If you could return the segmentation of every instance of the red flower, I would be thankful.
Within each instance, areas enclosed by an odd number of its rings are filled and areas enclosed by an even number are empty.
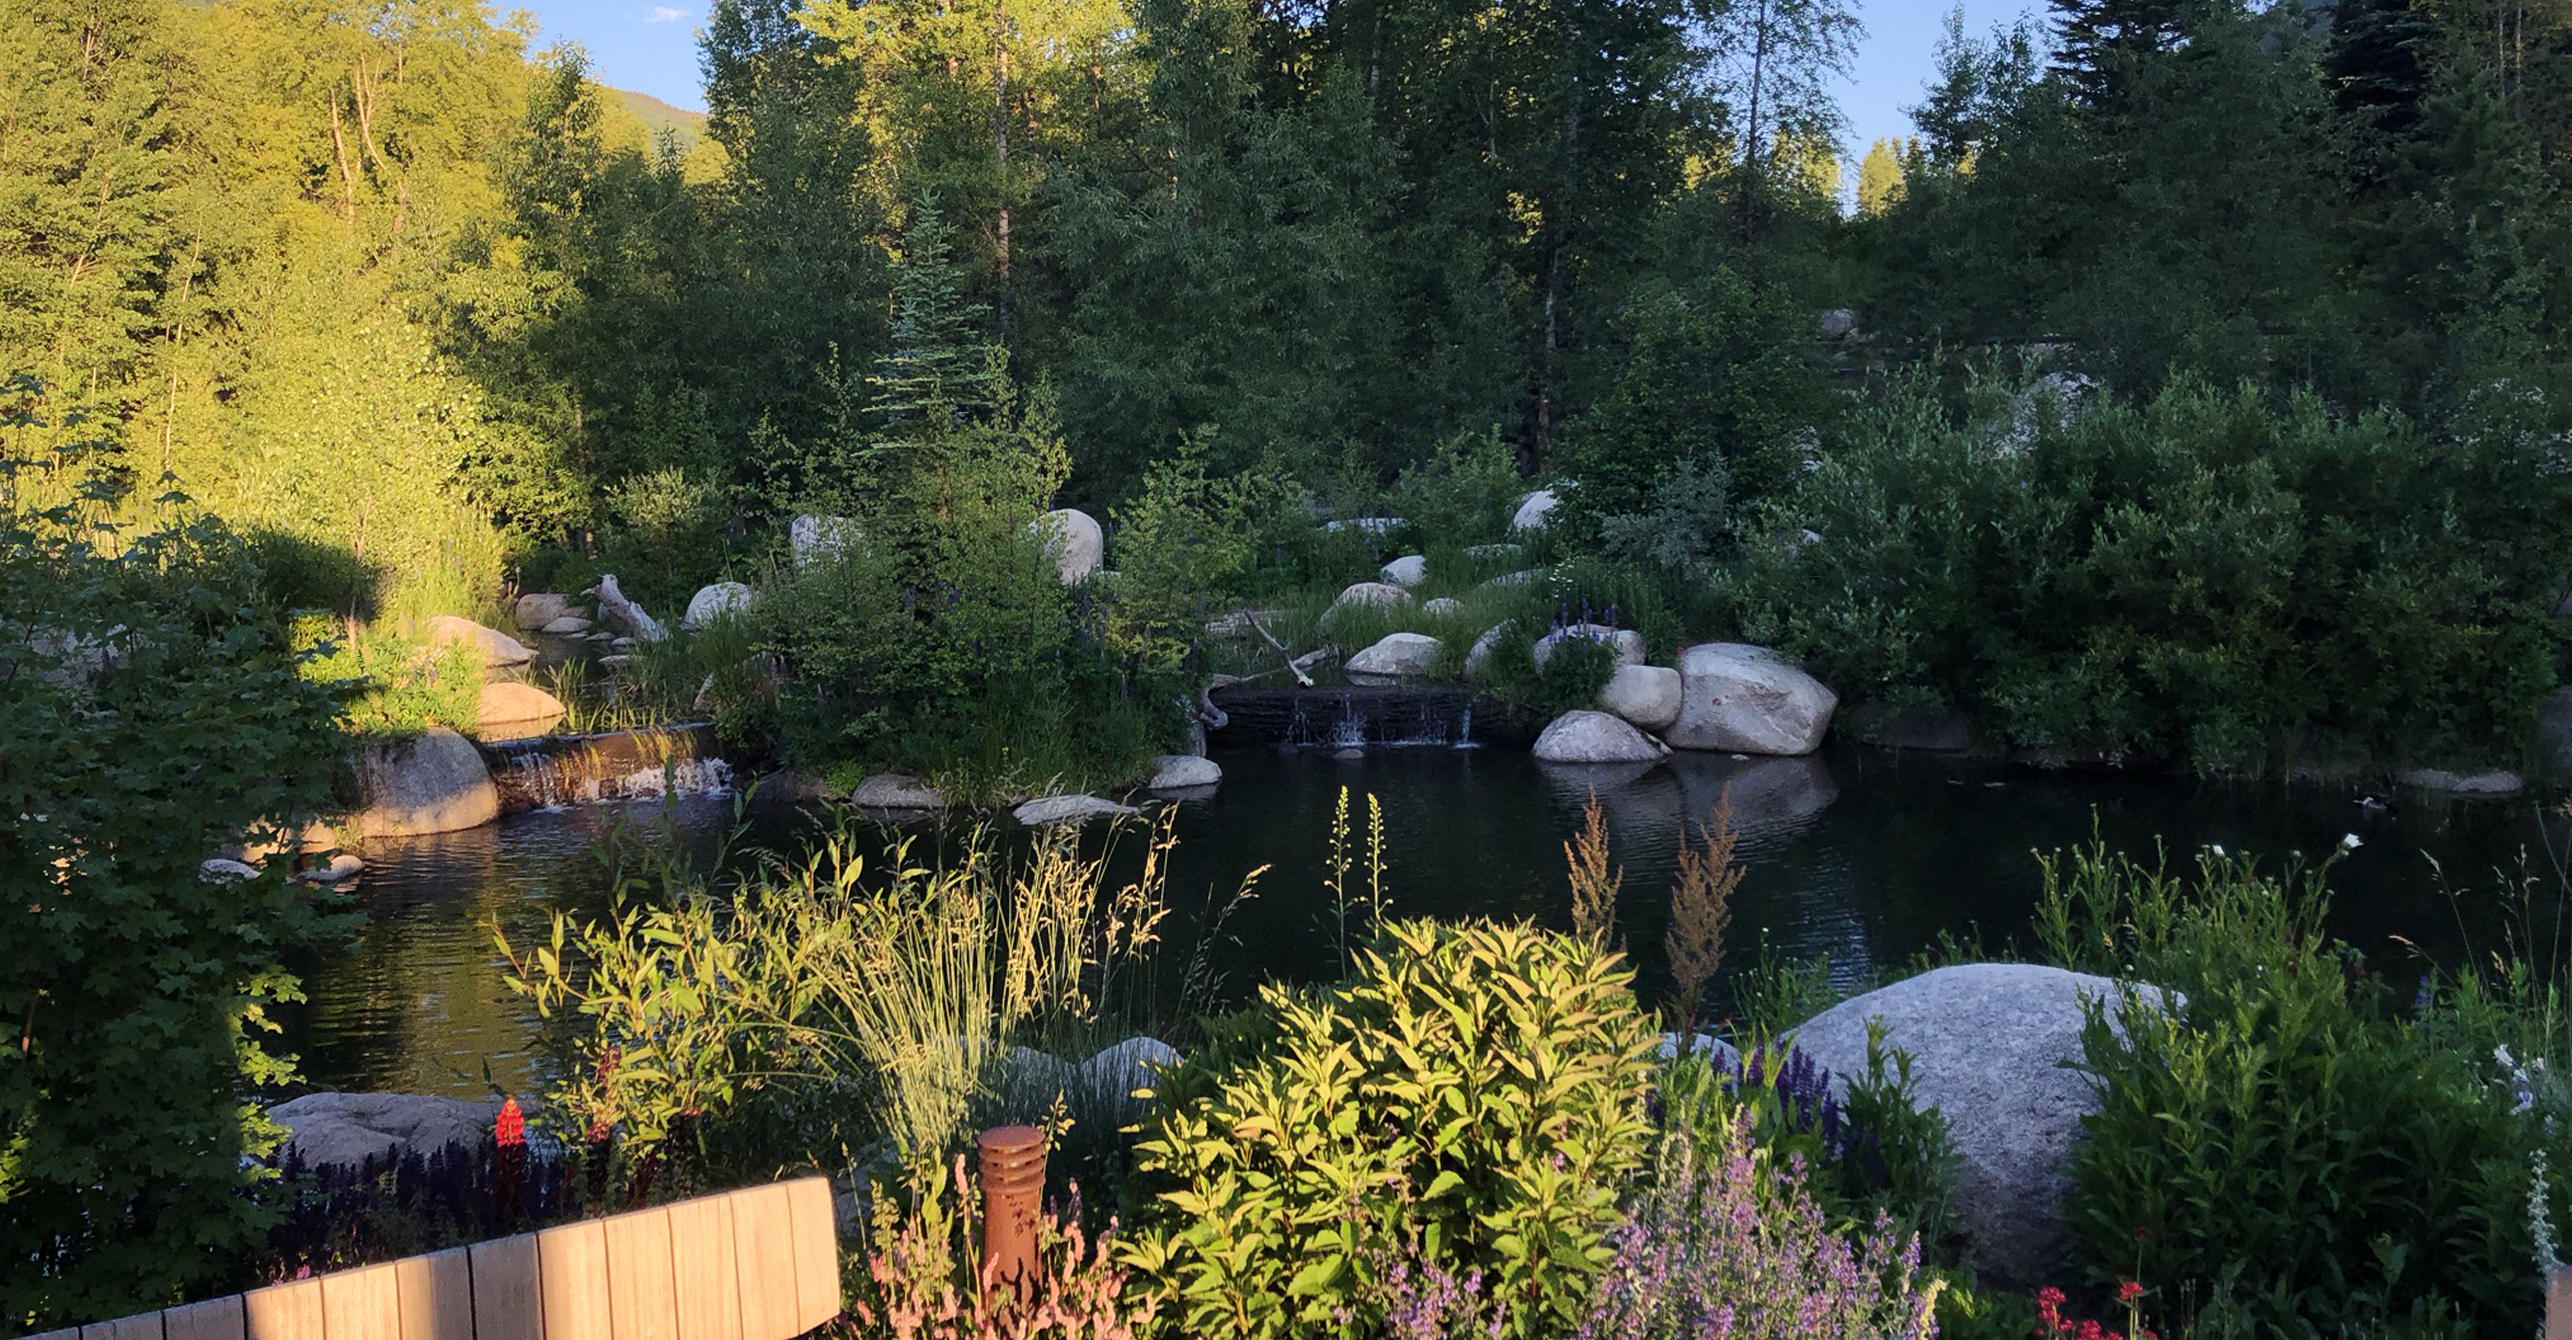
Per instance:
[[[2100,1323],[2094,1320],[2085,1320],[2080,1323],[2076,1335],[2076,1340],[2105,1340],[2105,1334]]]
[[[496,1116],[494,1131],[496,1144],[502,1148],[513,1148],[523,1146],[525,1142],[523,1113],[513,1097],[505,1100]]]
[[[2061,1317],[2059,1309],[2066,1295],[2058,1288],[2047,1286],[2036,1295],[2041,1326],[2048,1333],[2058,1333],[2069,1329],[2069,1324]]]
[[[2119,1301],[2130,1303],[2143,1293],[2143,1287],[2136,1281],[2128,1280],[2120,1282],[2117,1296]]]

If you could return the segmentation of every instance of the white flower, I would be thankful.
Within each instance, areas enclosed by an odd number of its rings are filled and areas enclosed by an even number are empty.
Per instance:
[[[2353,832],[2344,835],[2341,845],[2344,850],[2354,850],[2363,845],[2361,838]]]
[[[2211,851],[2214,856],[2221,858],[2226,855],[2224,848],[2221,844],[2212,844]]]
[[[2506,1044],[2500,1044],[2495,1046],[2493,1054],[2496,1061],[2505,1068],[2515,1068],[2517,1063]]]

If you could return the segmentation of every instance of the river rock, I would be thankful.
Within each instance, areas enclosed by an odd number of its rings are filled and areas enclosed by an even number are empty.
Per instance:
[[[550,631],[546,625],[576,613],[577,607],[571,596],[558,593],[529,593],[518,596],[512,607],[512,620],[520,629]]]
[[[1739,1051],[1729,1043],[1702,1032],[1691,1033],[1684,1041],[1679,1033],[1663,1032],[1654,1051],[1656,1057],[1665,1064],[1675,1061],[1684,1049],[1687,1053],[1710,1055],[1719,1070],[1738,1073],[1740,1062]]]
[[[1372,645],[1350,656],[1343,665],[1343,671],[1352,678],[1417,678],[1430,673],[1442,651],[1442,644],[1437,638],[1423,634],[1400,632],[1387,635]]]
[[[2516,773],[2500,770],[2463,774],[2437,769],[2412,769],[2399,774],[2397,779],[2402,785],[2442,792],[2468,799],[2502,799],[2516,795],[2524,789],[2524,780]]]
[[[1414,588],[1426,581],[1426,556],[1414,554],[1399,557],[1385,564],[1380,570],[1379,577],[1382,582],[1406,589]]]
[[[1156,1038],[1138,1035],[1099,1050],[1079,1067],[1080,1081],[1094,1103],[1130,1118],[1149,1105],[1151,1099],[1137,1095],[1156,1084],[1160,1075],[1178,1063],[1181,1057],[1176,1049]]]
[[[371,1159],[385,1164],[411,1153],[430,1156],[452,1143],[474,1150],[491,1140],[499,1103],[415,1094],[322,1092],[303,1095],[271,1108],[268,1114],[289,1131],[286,1147],[308,1167],[328,1165],[357,1166]]]
[[[593,621],[578,614],[566,614],[546,624],[538,631],[548,636],[571,637],[587,634],[594,628]]]
[[[326,864],[299,873],[297,877],[309,883],[328,885],[339,885],[355,879],[364,872],[365,864],[360,858],[348,853],[338,853]]]
[[[1533,746],[1533,757],[1541,762],[1563,764],[1617,764],[1656,761],[1668,752],[1666,747],[1618,717],[1599,711],[1574,710],[1559,717],[1545,728]]]
[[[1212,787],[1220,783],[1223,774],[1220,765],[1202,755],[1160,755],[1155,761],[1155,769],[1147,788],[1154,791],[1179,791]]]
[[[1044,797],[1023,803],[1013,809],[1012,814],[1023,826],[1034,827],[1071,822],[1082,822],[1095,817],[1118,817],[1139,814],[1138,809],[1086,794],[1070,794]]]
[[[1421,610],[1424,614],[1432,616],[1449,616],[1461,614],[1464,608],[1461,601],[1453,597],[1434,597],[1422,603]]]
[[[789,524],[789,548],[792,561],[799,567],[820,559],[834,559],[843,555],[860,537],[857,527],[846,517],[799,514]]]
[[[1386,516],[1334,520],[1323,523],[1322,529],[1326,533],[1339,533],[1343,531],[1354,530],[1372,537],[1378,537],[1407,524],[1402,518]]]
[[[2036,964],[1970,964],[1940,968],[1843,1002],[1790,1031],[1792,1042],[1833,1074],[1835,1087],[1865,1072],[1868,1020],[1883,1020],[1888,1046],[1911,1054],[1916,1100],[1945,1114],[1960,1160],[1954,1194],[1969,1266],[2026,1286],[2051,1278],[2065,1246],[2064,1206],[2072,1188],[2066,1169],[2084,1115],[2098,1110],[2095,1096],[2079,1069],[2084,998],[2116,1002],[2120,985],[2106,978]],[[2148,985],[2137,989],[2142,1002],[2159,1009],[2162,993]]]
[[[1467,557],[1483,562],[1513,561],[1520,558],[1524,551],[1521,545],[1513,543],[1490,543],[1468,546],[1464,551]]]
[[[1678,748],[1784,756],[1808,754],[1820,747],[1837,705],[1837,695],[1800,668],[1766,648],[1737,643],[1712,643],[1689,647],[1681,653],[1682,703],[1680,718],[1665,738]]]
[[[440,615],[429,619],[427,626],[427,640],[433,648],[460,643],[476,648],[482,655],[484,668],[507,668],[526,664],[533,659],[533,651],[513,638],[474,621],[451,615]]]
[[[681,620],[681,627],[692,630],[702,628],[717,618],[746,611],[755,594],[749,586],[739,582],[725,581],[703,586],[692,597]]]
[[[1584,623],[1569,626],[1549,633],[1534,644],[1531,653],[1534,666],[1541,671],[1557,646],[1566,641],[1576,639],[1610,644],[1614,664],[1619,666],[1642,665],[1647,659],[1646,645],[1641,633],[1592,623]]]
[[[242,861],[216,856],[200,863],[200,878],[206,882],[219,883],[228,883],[257,878],[260,872],[256,867]]]
[[[945,808],[947,802],[941,792],[918,778],[898,773],[879,773],[863,778],[851,794],[851,803],[863,809],[932,811]]]
[[[1016,1044],[993,1063],[994,1072],[993,1089],[1005,1112],[1039,1117],[1051,1110],[1058,1100],[1068,1101],[1080,1094],[1079,1070],[1057,1056]]]
[[[354,820],[359,835],[368,838],[401,837],[470,829],[495,820],[499,813],[499,795],[480,751],[459,733],[434,727],[415,740],[366,744],[360,751],[358,770],[365,806]]]
[[[1348,586],[1335,597],[1324,618],[1345,607],[1368,606],[1383,608],[1397,608],[1412,603],[1412,596],[1400,587],[1381,582],[1360,582]]]
[[[1529,585],[1535,581],[1539,575],[1538,570],[1529,569],[1505,574],[1487,580],[1477,585],[1474,589],[1478,594],[1491,594]]]
[[[1843,717],[1845,729],[1862,743],[1880,748],[1935,753],[1959,753],[1971,747],[1971,723],[1963,714],[1916,706],[1895,710],[1872,704],[1850,710]]]
[[[484,740],[513,740],[545,735],[566,718],[565,704],[541,688],[515,681],[496,681],[483,685],[478,697],[476,736]]]
[[[1681,675],[1673,668],[1640,664],[1620,664],[1599,694],[1600,707],[1644,731],[1658,732],[1666,730],[1677,721],[1681,706]]]
[[[1512,518],[1511,527],[1512,531],[1527,532],[1540,531],[1547,525],[1550,515],[1559,502],[1556,487],[1547,487],[1532,492],[1523,497]]]
[[[1102,568],[1105,536],[1099,522],[1084,511],[1066,508],[1046,513],[1031,524],[1043,540],[1050,556],[1055,560],[1061,583],[1068,586],[1080,583]]]
[[[1505,622],[1487,630],[1478,637],[1469,649],[1463,664],[1464,675],[1470,680],[1479,680],[1486,671],[1500,641],[1507,633],[1512,624]]]
[[[1834,340],[1847,338],[1856,330],[1856,316],[1851,308],[1836,308],[1822,311],[1815,315],[1815,331],[1824,338]]]

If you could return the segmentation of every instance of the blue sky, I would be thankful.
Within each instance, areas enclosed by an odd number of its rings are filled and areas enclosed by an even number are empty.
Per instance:
[[[694,34],[704,21],[709,0],[519,0],[538,17],[546,41],[567,38],[581,42],[592,55],[596,77],[613,86],[639,90],[685,108],[703,109]],[[1848,150],[1853,159],[1874,138],[1909,133],[1909,123],[1901,108],[1918,100],[1950,0],[1880,0],[1860,10],[1869,34],[1859,46],[1842,102],[1850,123]],[[2023,13],[2042,9],[2041,0],[1965,0],[1967,30],[1980,34]]]

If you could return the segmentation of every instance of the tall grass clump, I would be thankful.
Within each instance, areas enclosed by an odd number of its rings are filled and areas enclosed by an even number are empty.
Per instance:
[[[1673,982],[1663,1008],[1665,1027],[1684,1033],[1692,1029],[1706,988],[1720,964],[1733,894],[1745,873],[1733,858],[1738,834],[1731,821],[1729,785],[1723,791],[1694,843],[1685,830],[1681,832],[1664,947]]]
[[[1102,1021],[1152,998],[1148,971],[1167,911],[1168,815],[1149,834],[1144,862],[1132,880],[1112,878],[1107,855],[1083,856],[1070,829],[1045,832],[1022,859],[1004,860],[987,837],[972,839],[952,862],[924,864],[905,839],[870,863],[857,831],[842,827],[795,861],[765,856],[728,883],[666,866],[619,879],[613,915],[585,921],[557,913],[545,943],[521,948],[499,936],[513,989],[531,1001],[556,1038],[560,1079],[544,1111],[568,1141],[647,1177],[669,1156],[756,1173],[854,1150],[868,1167],[928,1185],[983,1117],[1040,1118],[1079,1095],[1013,1093],[1003,1066],[1012,1044],[1082,1039]]]

